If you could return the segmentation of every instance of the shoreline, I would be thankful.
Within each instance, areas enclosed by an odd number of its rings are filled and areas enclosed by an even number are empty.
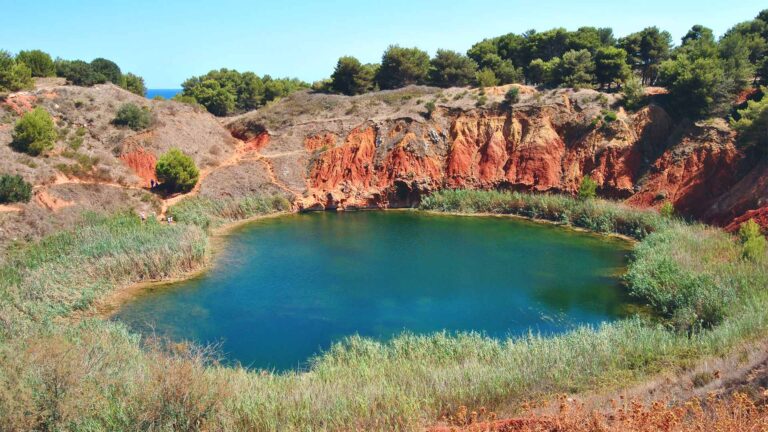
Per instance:
[[[176,276],[160,279],[142,281],[128,284],[112,291],[97,301],[90,307],[79,314],[72,314],[71,318],[77,321],[84,318],[98,318],[106,320],[115,315],[122,305],[134,299],[143,293],[159,287],[193,279],[202,275],[210,269],[214,262],[215,255],[220,252],[224,245],[226,237],[235,229],[252,222],[296,214],[296,212],[278,212],[262,215],[258,215],[224,224],[210,230],[207,234],[208,246],[204,260],[198,268]]]
[[[215,261],[215,257],[225,245],[225,239],[234,231],[243,226],[256,221],[294,215],[302,213],[295,211],[286,211],[269,214],[258,215],[243,219],[226,223],[212,229],[207,233],[209,244],[204,262],[196,269],[176,276],[160,279],[142,281],[125,285],[108,293],[83,312],[70,315],[71,320],[78,321],[84,318],[97,318],[108,320],[118,312],[121,306],[148,291],[164,286],[190,280],[201,276],[210,270]],[[568,229],[579,233],[621,240],[626,242],[633,246],[639,242],[635,238],[615,233],[597,233],[584,228],[545,219],[540,219],[514,214],[445,212],[433,210],[423,210],[415,208],[388,208],[384,209],[358,210],[359,211],[372,211],[419,212],[435,216],[488,217],[503,218],[511,218]]]

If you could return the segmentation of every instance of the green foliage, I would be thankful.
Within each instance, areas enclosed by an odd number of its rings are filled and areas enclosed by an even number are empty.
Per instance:
[[[642,106],[645,101],[644,88],[640,79],[632,73],[628,77],[625,81],[622,87],[622,92],[624,96],[624,105],[631,110],[637,109]]]
[[[413,84],[423,84],[427,82],[430,68],[430,59],[427,53],[417,48],[404,48],[396,45],[392,45],[383,53],[381,66],[376,77],[376,81],[381,89],[392,89],[402,87]]]
[[[89,64],[95,73],[104,77],[106,81],[119,85],[122,83],[122,73],[118,65],[114,62],[110,60],[102,58],[96,58]]]
[[[40,106],[26,113],[17,121],[14,128],[12,146],[19,151],[25,152],[31,155],[38,155],[52,149],[57,138],[57,134],[53,120],[48,112]]]
[[[431,60],[430,83],[439,87],[443,87],[466,86],[472,84],[475,78],[475,74],[478,68],[477,63],[465,55],[452,51],[439,49],[435,57]]]
[[[132,93],[143,97],[146,93],[146,87],[143,78],[132,73],[128,73],[123,76],[121,86]]]
[[[199,171],[196,166],[193,159],[178,149],[174,148],[162,155],[158,160],[156,166],[156,174],[158,179],[169,191],[178,192],[189,192],[195,185],[199,177]]]
[[[739,132],[738,142],[744,147],[755,146],[763,152],[768,152],[768,97],[764,96],[768,93],[768,88],[762,86],[763,97],[757,101],[748,101],[746,108],[737,111],[738,119],[731,119],[731,126]]]
[[[659,211],[660,215],[666,218],[672,218],[675,216],[676,212],[674,206],[671,202],[667,201],[660,207]]]
[[[677,58],[663,62],[660,69],[659,82],[667,87],[670,93],[670,105],[678,114],[700,118],[708,115],[714,111],[722,100],[718,97],[721,86],[726,82],[722,66],[718,58],[707,57],[692,59],[687,55],[681,54]]]
[[[660,65],[665,60],[669,57],[672,43],[671,34],[665,31],[661,31],[656,27],[649,27],[639,32],[631,34],[619,41],[619,46],[627,52],[630,65],[641,74],[641,81],[643,85],[654,85],[656,82]]]
[[[31,199],[32,185],[24,180],[20,175],[10,175],[4,174],[0,176],[0,204],[20,202],[27,202]]]
[[[30,88],[34,85],[32,78],[32,73],[29,67],[25,64],[17,61],[6,51],[0,50],[0,92],[12,92]]]
[[[424,106],[426,110],[426,116],[427,118],[431,118],[436,108],[436,106],[434,102],[430,101],[424,104]]]
[[[105,83],[108,78],[95,70],[92,65],[81,60],[73,60],[73,61],[57,59],[55,63],[57,76],[65,78],[68,82],[74,85],[87,86],[91,86],[97,84]]]
[[[627,80],[631,73],[627,60],[627,53],[623,49],[614,47],[604,47],[598,49],[595,54],[595,77],[597,82],[601,88],[607,86],[609,89],[613,83],[621,84]]]
[[[364,93],[375,90],[375,78],[378,66],[369,64],[365,65],[361,64],[356,58],[350,56],[346,56],[340,58],[332,75],[330,87],[333,91],[349,95],[355,95]]]
[[[617,120],[617,114],[615,111],[609,110],[604,110],[602,111],[603,117],[603,121],[606,123],[611,123]]]
[[[763,235],[759,224],[752,219],[751,219],[741,224],[738,234],[743,247],[742,255],[745,259],[753,261],[760,261],[766,258],[766,254],[768,243]]]
[[[584,49],[579,51],[572,50],[567,52],[563,55],[562,60],[559,65],[558,75],[561,82],[568,87],[580,88],[585,87],[590,87],[594,79],[595,64],[589,51]]]
[[[133,130],[137,131],[145,129],[151,125],[152,119],[152,115],[148,109],[143,107],[140,107],[132,103],[126,103],[119,108],[113,121],[113,124],[121,126],[125,126]]]
[[[40,50],[31,50],[29,51],[20,51],[16,57],[16,62],[25,64],[30,70],[33,77],[47,77],[54,76],[56,71],[54,63],[50,55]]]
[[[476,82],[479,87],[492,87],[498,85],[499,81],[496,76],[493,70],[489,68],[485,68],[478,71],[475,78]]]
[[[596,197],[597,193],[596,194],[598,184],[592,178],[588,176],[584,176],[581,183],[578,191],[578,195],[579,199],[584,200],[592,199]]]
[[[553,87],[558,85],[559,83],[557,76],[557,72],[560,66],[560,58],[554,58],[548,61],[547,62],[539,58],[532,60],[528,67],[528,78],[530,82],[543,85],[547,87]]]
[[[508,106],[514,105],[514,104],[518,103],[520,99],[519,92],[519,88],[517,87],[512,87],[505,93],[504,100],[504,104]]]
[[[290,201],[280,194],[271,196],[255,196],[238,199],[213,199],[208,197],[196,196],[186,198],[168,209],[168,213],[176,222],[193,224],[207,230],[218,227],[225,223],[246,219],[254,216],[272,213],[289,211],[291,207]]]
[[[300,89],[309,88],[308,84],[296,79],[274,79],[267,75],[261,78],[252,72],[241,72],[224,68],[211,71],[204,75],[187,79],[182,85],[183,90],[182,95],[187,98],[193,98],[195,102],[203,106],[211,113],[218,116],[224,116],[239,112],[255,109],[273,100],[280,98]],[[185,99],[189,103],[192,99]]]

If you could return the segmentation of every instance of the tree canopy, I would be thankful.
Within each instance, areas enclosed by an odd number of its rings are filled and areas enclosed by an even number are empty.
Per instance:
[[[16,61],[25,64],[30,70],[33,77],[46,77],[55,76],[56,70],[53,60],[49,54],[39,50],[30,50],[28,51],[20,51],[16,56]]]
[[[16,61],[10,53],[6,51],[0,50],[0,92],[11,92],[33,87],[33,83],[31,70],[26,64]]]
[[[191,98],[213,114],[219,116],[224,116],[239,112],[255,109],[271,101],[287,95],[295,91],[309,87],[308,84],[299,80],[286,78],[274,79],[267,75],[261,78],[251,71],[242,73],[236,70],[223,68],[218,70],[213,70],[204,75],[193,77],[188,79],[182,83],[182,95],[187,98]]]
[[[390,89],[402,87],[413,84],[423,84],[427,83],[430,67],[430,57],[426,52],[416,48],[404,48],[396,45],[392,45],[383,53],[381,65],[377,75],[376,80],[381,89]]]

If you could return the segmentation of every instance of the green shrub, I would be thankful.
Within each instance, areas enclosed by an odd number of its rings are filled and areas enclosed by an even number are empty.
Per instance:
[[[55,63],[57,76],[65,78],[68,82],[74,85],[85,86],[91,86],[95,84],[105,83],[107,79],[105,76],[99,73],[88,63],[81,60],[73,60],[73,61],[57,59]]]
[[[517,87],[513,87],[507,91],[504,98],[504,103],[508,106],[514,105],[514,104],[518,103],[520,98],[519,95],[519,88]]]
[[[33,110],[24,114],[17,122],[14,128],[12,146],[19,151],[25,152],[31,155],[38,155],[53,148],[57,135],[53,120],[48,112],[40,107],[38,107]]]
[[[764,259],[766,254],[766,246],[768,242],[764,236],[762,235],[760,225],[756,223],[753,219],[751,219],[740,226],[738,234],[743,246],[742,256],[746,259],[753,261],[758,261]]]
[[[492,87],[498,85],[498,80],[496,75],[492,69],[488,68],[483,69],[478,71],[475,76],[475,81],[479,87]]]
[[[0,175],[0,204],[19,202],[30,202],[32,188],[31,184],[27,182],[19,175],[5,175]]]
[[[156,174],[159,181],[169,190],[175,192],[187,192],[195,186],[199,177],[199,172],[192,158],[184,153],[180,150],[175,148],[170,150],[159,158],[156,165]]]
[[[430,119],[432,115],[436,108],[436,106],[434,102],[430,101],[431,102],[427,102],[424,106],[426,110],[426,117]]]
[[[132,93],[143,97],[146,93],[146,87],[143,78],[132,73],[128,73],[123,76],[121,86]]]
[[[675,210],[674,205],[670,202],[666,202],[660,207],[659,212],[663,217],[667,218],[671,218],[675,216]]]
[[[122,85],[123,78],[121,70],[117,64],[110,60],[102,58],[98,58],[91,61],[90,65],[94,72],[104,77],[108,81],[117,85]]]
[[[585,176],[582,181],[579,188],[578,193],[579,198],[583,200],[587,199],[591,199],[596,197],[597,184],[590,176]]]
[[[121,106],[117,112],[115,119],[113,120],[113,124],[121,126],[126,126],[133,130],[137,131],[145,129],[149,127],[152,121],[151,113],[146,108],[140,107],[132,103],[126,103]]]
[[[20,51],[16,57],[16,61],[24,64],[30,68],[33,77],[47,77],[55,75],[55,68],[54,63],[50,55],[40,50],[32,50],[28,51]]]
[[[611,123],[617,120],[617,113],[614,111],[610,110],[606,110],[604,111],[603,112],[603,120],[607,123]]]
[[[17,61],[6,51],[0,50],[0,92],[16,91],[33,87],[32,73],[29,67],[25,64]]]

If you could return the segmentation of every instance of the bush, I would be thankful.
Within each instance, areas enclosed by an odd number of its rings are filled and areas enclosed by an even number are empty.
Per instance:
[[[666,202],[660,207],[659,211],[660,215],[666,218],[670,218],[674,217],[675,213],[675,209],[672,203],[670,202]]]
[[[31,155],[38,155],[53,148],[57,135],[54,123],[49,113],[39,106],[33,110],[25,114],[17,122],[14,128],[12,146],[19,151],[25,152]]]
[[[156,174],[158,179],[169,191],[176,192],[189,192],[195,185],[199,177],[199,172],[192,158],[184,153],[180,150],[175,148],[170,150],[159,158],[156,165]]]
[[[133,130],[137,131],[145,129],[149,127],[152,121],[151,113],[145,108],[141,108],[132,103],[126,103],[120,107],[113,122],[113,124],[121,126],[126,126]]]
[[[22,63],[15,61],[11,55],[6,51],[0,50],[0,92],[15,91],[33,87],[32,73],[29,67]]]
[[[617,120],[617,114],[615,111],[609,110],[604,110],[603,113],[603,120],[607,123],[611,123]]]
[[[520,98],[519,95],[519,88],[515,87],[513,87],[506,92],[504,99],[504,103],[508,106],[514,105],[514,104],[518,103]]]
[[[67,60],[57,60],[55,64],[56,66],[56,76],[65,78],[70,83],[74,85],[87,86],[91,86],[95,84],[105,83],[107,79],[105,76],[97,72],[90,64],[80,60],[69,61]]]
[[[591,199],[596,197],[597,184],[590,176],[585,176],[582,181],[579,188],[578,193],[579,198],[583,200],[587,199]]]
[[[33,77],[45,77],[54,76],[56,71],[54,63],[50,55],[40,50],[32,50],[30,51],[20,51],[16,57],[16,62],[25,64],[30,70]]]
[[[431,102],[427,102],[424,106],[426,110],[426,117],[430,119],[432,115],[436,108],[436,106],[434,102],[430,101]]]
[[[762,235],[760,226],[752,219],[749,220],[741,225],[738,234],[743,246],[742,257],[748,260],[757,261],[765,259],[767,241],[765,237]]]
[[[391,45],[384,53],[382,57],[382,61],[376,77],[376,81],[381,89],[393,89],[402,87],[413,84],[423,84],[427,82],[430,69],[430,59],[427,53],[417,48],[405,48],[395,45]]]
[[[123,76],[123,80],[120,86],[135,94],[143,97],[146,93],[146,87],[143,78],[132,73],[128,73]]]
[[[121,85],[123,79],[121,70],[117,64],[112,61],[102,58],[98,58],[91,61],[90,65],[94,72],[105,77],[106,81],[119,85]]]
[[[492,87],[498,85],[498,80],[493,70],[489,68],[484,68],[476,73],[475,80],[479,87]]]
[[[0,175],[0,204],[19,202],[30,202],[32,188],[31,184],[23,180],[22,176],[16,175]]]

